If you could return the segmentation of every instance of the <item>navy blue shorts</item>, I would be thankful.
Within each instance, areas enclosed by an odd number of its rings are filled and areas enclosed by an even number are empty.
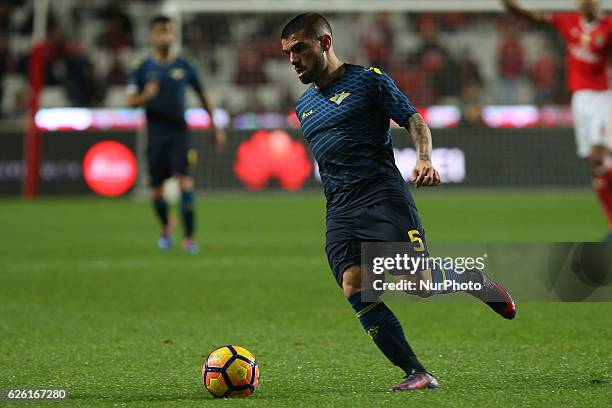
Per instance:
[[[325,248],[329,264],[338,285],[342,286],[343,273],[349,266],[361,264],[361,242],[411,242],[410,232],[415,230],[419,233],[412,232],[411,235],[419,237],[422,241],[426,253],[427,250],[425,234],[416,208],[410,204],[399,201],[387,201],[341,214],[328,216],[327,221],[326,244]]]
[[[188,153],[190,148],[190,136],[187,130],[183,131],[179,131],[169,137],[167,135],[163,138],[155,138],[149,137],[149,142],[147,148],[147,159],[150,178],[150,183],[152,187],[160,186],[165,180],[178,174],[187,175],[189,171]]]

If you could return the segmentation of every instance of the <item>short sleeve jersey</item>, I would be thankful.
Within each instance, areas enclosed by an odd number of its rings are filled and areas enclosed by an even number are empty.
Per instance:
[[[402,176],[395,164],[390,126],[390,119],[403,126],[416,111],[412,104],[389,76],[377,68],[366,68],[357,65],[345,64],[345,72],[321,90],[313,86],[308,88],[297,103],[296,110],[304,138],[310,146],[318,165],[327,201],[327,215],[373,205],[385,200],[394,199],[407,201],[414,206],[413,200]]]
[[[160,63],[151,57],[147,58],[135,64],[134,70],[129,74],[128,83],[128,92],[141,92],[149,81],[155,81],[159,82],[159,93],[146,104],[145,108],[148,128],[151,137],[155,137],[157,133],[166,133],[168,128],[186,127],[185,115],[186,103],[186,91],[188,87],[199,93],[204,90],[204,86],[195,67],[182,57],[178,57],[166,64]]]
[[[607,90],[609,87],[606,70],[612,48],[612,17],[604,16],[591,23],[587,23],[578,12],[570,13],[552,13],[545,16],[546,20],[562,35],[565,41],[568,69],[567,81],[569,90],[573,92],[581,90]]]

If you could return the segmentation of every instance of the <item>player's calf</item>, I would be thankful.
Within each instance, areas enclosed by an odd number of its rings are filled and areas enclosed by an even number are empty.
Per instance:
[[[379,349],[387,358],[390,362],[403,370],[407,376],[417,372],[426,372],[425,368],[420,363],[405,337],[402,327],[399,321],[389,308],[380,300],[366,302],[362,300],[361,281],[361,266],[353,265],[344,271],[342,284],[343,290],[357,317],[365,330]]]
[[[592,146],[589,158],[592,171],[592,182],[594,191],[607,219],[609,234],[606,240],[608,240],[612,234],[612,171],[610,167],[610,160],[608,156],[608,149],[604,146]]]
[[[195,225],[195,203],[194,182],[191,177],[184,175],[179,175],[178,178],[181,195],[180,209],[184,230],[184,234],[183,249],[190,253],[197,253],[198,251],[197,245],[193,241]]]
[[[153,207],[161,225],[161,231],[157,241],[158,248],[163,251],[170,249],[172,245],[171,237],[172,235],[172,220],[169,214],[168,204],[163,195],[163,188],[160,186],[155,186],[152,191],[152,195]]]

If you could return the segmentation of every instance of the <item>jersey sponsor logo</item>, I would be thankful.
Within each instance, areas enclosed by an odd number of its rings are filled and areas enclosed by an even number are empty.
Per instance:
[[[182,79],[185,75],[185,71],[181,68],[174,68],[176,69],[172,69],[169,73],[170,77],[174,79],[174,80],[178,80]]]
[[[342,91],[341,93],[337,94],[330,98],[330,100],[338,105],[340,105],[347,97],[351,95],[349,92]]]
[[[311,115],[314,113],[314,110],[311,109],[310,111],[306,112],[303,113],[301,117],[302,119],[302,120]]]
[[[589,64],[594,64],[600,61],[600,57],[594,53],[586,47],[581,45],[570,44],[568,47],[568,50],[576,59]]]

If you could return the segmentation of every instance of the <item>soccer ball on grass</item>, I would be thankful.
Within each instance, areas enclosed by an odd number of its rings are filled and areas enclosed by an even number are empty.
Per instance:
[[[204,385],[209,392],[214,396],[219,398],[232,397],[245,397],[251,395],[255,390],[258,384],[259,374],[259,368],[256,360],[253,354],[245,348],[237,345],[228,345],[214,350],[209,354],[205,361],[202,373],[202,377]]]

